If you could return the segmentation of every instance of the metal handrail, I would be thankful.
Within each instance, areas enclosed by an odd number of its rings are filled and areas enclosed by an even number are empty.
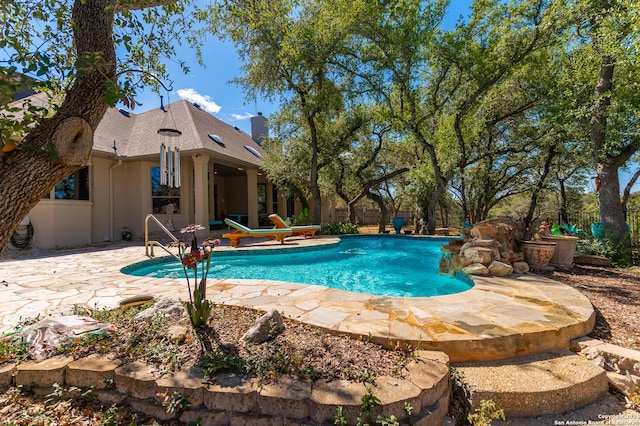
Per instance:
[[[149,257],[153,257],[154,255],[153,249],[154,245],[158,245],[160,247],[172,256],[179,259],[179,257],[170,251],[166,246],[159,242],[154,240],[149,240],[148,236],[149,234],[148,230],[149,226],[149,219],[153,219],[153,220],[164,233],[172,239],[172,243],[168,246],[173,246],[181,244],[181,243],[160,221],[152,214],[148,214],[145,219],[144,233],[145,239],[145,255]]]

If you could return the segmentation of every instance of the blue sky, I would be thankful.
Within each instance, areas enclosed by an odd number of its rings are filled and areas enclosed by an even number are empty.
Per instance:
[[[173,84],[173,90],[169,93],[163,93],[164,103],[173,102],[182,99],[197,103],[204,109],[223,121],[239,128],[250,134],[250,118],[260,112],[268,118],[270,114],[278,110],[278,106],[262,99],[252,100],[247,100],[241,88],[230,81],[240,75],[240,69],[241,63],[235,50],[231,43],[223,43],[211,37],[202,50],[205,67],[199,66],[193,53],[187,46],[182,48],[179,59],[185,62],[190,68],[190,73],[185,75],[176,63],[167,63],[168,72]],[[443,28],[451,28],[461,15],[467,15],[471,0],[452,0],[443,24]],[[143,105],[135,107],[134,113],[140,113],[160,106],[160,100],[158,95],[147,89],[139,94],[135,99]]]

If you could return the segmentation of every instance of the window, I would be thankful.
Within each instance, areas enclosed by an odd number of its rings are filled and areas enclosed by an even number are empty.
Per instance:
[[[83,168],[70,175],[57,184],[54,189],[55,199],[64,200],[89,200],[89,167],[83,167]]]
[[[267,213],[266,194],[266,184],[260,182],[257,186],[258,209],[258,214],[265,214]]]
[[[175,188],[160,184],[160,167],[155,166],[151,168],[152,208],[152,214],[176,214],[180,213],[180,188]]]

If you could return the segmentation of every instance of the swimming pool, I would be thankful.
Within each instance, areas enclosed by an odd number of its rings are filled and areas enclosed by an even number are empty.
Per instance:
[[[262,279],[310,284],[351,291],[384,296],[411,297],[424,297],[457,293],[468,290],[473,286],[473,282],[465,276],[452,277],[438,272],[438,264],[442,254],[440,247],[446,240],[392,236],[352,236],[342,237],[340,243],[308,249],[262,250],[236,252],[230,251],[214,251],[208,278]],[[180,262],[167,257],[165,261],[146,261],[123,268],[122,272],[132,275],[165,278],[185,278]]]

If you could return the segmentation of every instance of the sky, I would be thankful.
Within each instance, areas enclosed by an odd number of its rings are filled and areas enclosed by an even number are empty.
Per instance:
[[[172,91],[163,94],[163,100],[165,104],[183,99],[197,103],[204,109],[219,119],[246,132],[251,135],[250,118],[260,112],[267,118],[278,109],[278,105],[262,99],[252,100],[247,100],[241,87],[230,82],[240,75],[241,62],[232,44],[228,42],[222,42],[211,37],[202,49],[203,59],[206,66],[202,67],[198,64],[192,51],[186,45],[180,52],[180,60],[184,61],[190,68],[190,72],[185,75],[177,64],[168,62],[167,67],[169,78],[173,80]],[[443,24],[443,28],[451,28],[461,15],[467,15],[472,0],[452,0]],[[148,89],[141,92],[135,100],[143,105],[134,108],[133,113],[140,113],[160,106],[160,96]]]

